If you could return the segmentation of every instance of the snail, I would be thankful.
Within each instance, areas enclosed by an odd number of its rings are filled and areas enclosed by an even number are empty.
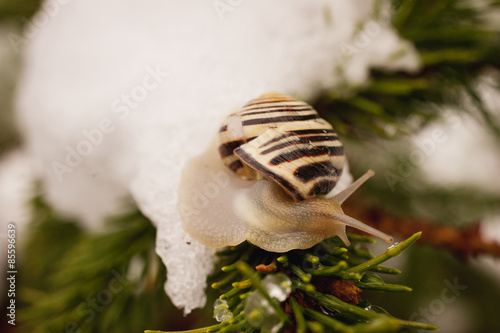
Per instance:
[[[208,248],[217,248],[238,244],[246,240],[267,251],[278,252],[308,248],[331,236],[338,236],[346,245],[350,245],[345,229],[350,226],[392,243],[392,237],[344,214],[340,206],[355,190],[375,173],[370,170],[338,194],[331,196],[332,190],[341,176],[345,161],[342,144],[332,126],[318,115],[310,105],[283,94],[272,92],[251,100],[240,110],[227,117],[207,150],[201,155],[189,160],[184,168],[179,189],[179,211],[184,230]]]

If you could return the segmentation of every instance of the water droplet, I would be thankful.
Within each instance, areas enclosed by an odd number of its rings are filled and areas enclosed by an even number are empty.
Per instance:
[[[286,300],[291,291],[291,281],[289,277],[282,273],[275,274],[269,275],[262,280],[262,284],[271,297],[275,298],[281,302]]]
[[[250,325],[263,331],[268,331],[273,333],[278,332],[281,328],[283,324],[277,315],[274,309],[264,297],[257,291],[252,291],[249,295],[245,301],[245,309],[246,317]]]
[[[388,250],[392,249],[400,243],[398,242],[394,242],[388,249]]]
[[[334,314],[338,312],[339,311],[334,310],[322,305],[319,306],[319,307],[321,311],[325,314],[329,316]]]
[[[250,325],[256,328],[273,333],[277,332],[282,328],[283,324],[273,308],[265,298],[258,291],[252,291],[245,301],[245,309],[246,317]],[[291,280],[284,274],[279,273],[266,276],[262,281],[262,284],[268,294],[282,303],[287,298],[291,291]]]
[[[374,305],[370,305],[364,308],[364,309],[368,311],[379,313],[387,314],[387,312],[382,308],[378,306]]]
[[[231,311],[229,311],[227,301],[218,299],[214,302],[214,318],[219,322],[224,322],[233,318],[233,315]]]

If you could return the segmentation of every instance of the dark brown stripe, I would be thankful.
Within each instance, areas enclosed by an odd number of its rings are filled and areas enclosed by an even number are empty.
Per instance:
[[[275,109],[269,109],[262,111],[246,112],[248,111],[244,110],[243,109],[242,116],[247,116],[261,114],[269,113],[282,112],[292,112],[307,111],[311,111],[315,113],[317,113],[314,109],[310,108],[301,108],[293,109],[289,107],[283,106],[284,107],[279,107]],[[265,108],[260,108],[263,109],[267,109]]]
[[[327,180],[321,180],[314,184],[314,185],[308,194],[309,196],[322,195],[328,194],[331,190],[335,187],[336,183],[335,181]]]
[[[299,140],[292,140],[279,144],[278,144],[263,151],[262,150],[262,154],[267,154],[284,148],[289,146],[301,144],[306,144],[310,142],[311,142],[334,141],[339,139],[336,135],[321,135],[321,136],[299,137]]]
[[[254,110],[266,108],[288,107],[307,107],[312,109],[312,106],[308,105],[307,103],[295,101],[268,101],[268,102],[249,105],[244,106],[241,110]]]
[[[277,165],[282,163],[296,160],[305,157],[319,156],[321,155],[336,156],[343,155],[343,147],[319,146],[316,147],[309,148],[299,148],[293,151],[281,154],[273,158],[269,163],[272,165]]]
[[[245,141],[241,140],[237,140],[235,141],[227,142],[219,146],[219,152],[222,158],[232,155],[234,150],[240,146],[241,145],[245,143]]]
[[[304,197],[292,184],[282,177],[274,173],[270,170],[266,168],[262,165],[256,162],[253,158],[240,148],[237,148],[234,152],[236,156],[237,156],[242,160],[248,165],[259,172],[267,176],[278,184],[283,188],[290,194],[298,200],[300,201],[304,200]]]
[[[340,174],[340,170],[334,167],[330,161],[323,161],[325,162],[316,163],[307,165],[300,167],[294,172],[294,176],[300,180],[305,183],[315,178],[326,177],[335,177]]]
[[[243,163],[239,160],[237,160],[228,165],[229,168],[234,172],[235,172],[239,169],[244,167]]]
[[[284,134],[278,137],[272,139],[259,146],[259,148],[262,148],[270,144],[291,136],[296,135],[318,134],[320,134],[332,133],[336,134],[334,130],[320,129],[309,129],[307,130],[298,130],[288,131]],[[338,140],[338,136],[334,139]]]
[[[227,125],[222,126],[219,130],[219,132],[223,132],[227,130]]]
[[[295,134],[293,133],[287,133],[280,136],[274,138],[266,142],[260,146],[258,147],[261,148],[262,148],[270,144],[278,141],[283,139],[287,137],[293,136]]]
[[[253,100],[248,103],[244,105],[244,109],[245,108],[255,105],[259,105],[269,103],[291,102],[300,102],[302,101],[300,101],[293,99],[292,100],[273,98],[267,98],[265,99],[259,99]],[[302,102],[303,104],[307,104],[303,102]]]
[[[262,124],[275,123],[293,121],[300,121],[319,118],[320,117],[316,114],[312,114],[314,115],[296,116],[287,116],[275,117],[263,118],[244,120],[242,123],[243,126]]]

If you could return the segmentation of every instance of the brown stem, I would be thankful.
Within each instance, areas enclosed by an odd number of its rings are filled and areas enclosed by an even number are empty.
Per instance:
[[[375,228],[392,235],[398,235],[403,238],[407,238],[416,232],[422,231],[422,236],[418,243],[420,244],[424,243],[439,248],[446,249],[462,259],[468,259],[476,256],[480,254],[487,254],[500,259],[500,244],[483,239],[479,231],[480,226],[479,221],[465,227],[450,226],[438,225],[429,221],[421,219],[399,218],[391,215],[379,208],[362,204],[359,199],[355,202],[348,201],[342,206],[346,214],[354,217]]]

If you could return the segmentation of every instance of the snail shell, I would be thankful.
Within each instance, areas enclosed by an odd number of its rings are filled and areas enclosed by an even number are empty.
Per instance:
[[[308,104],[280,93],[268,93],[247,103],[241,110],[230,115],[224,122],[219,131],[219,153],[225,165],[240,177],[250,179],[260,179],[264,176],[280,185],[286,192],[298,201],[319,195],[326,195],[333,189],[341,175],[345,159],[342,145],[331,125],[319,116],[317,112]]]
[[[370,170],[348,187],[331,198],[325,198],[335,185],[341,175],[345,160],[342,145],[332,127],[309,105],[279,93],[269,93],[249,102],[243,109],[228,116],[218,133],[205,153],[188,161],[183,171],[179,193],[179,211],[184,229],[196,239],[207,247],[214,248],[238,244],[246,240],[268,251],[277,252],[308,248],[331,236],[339,236],[345,244],[349,244],[345,229],[350,226],[381,238],[391,244],[391,237],[343,213],[341,205],[361,184],[375,174]]]

